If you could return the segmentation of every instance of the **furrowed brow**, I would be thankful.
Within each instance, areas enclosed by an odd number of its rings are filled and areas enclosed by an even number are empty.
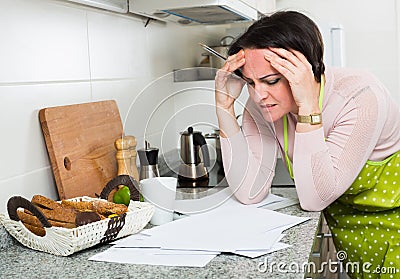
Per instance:
[[[262,80],[272,76],[280,75],[280,73],[276,73],[272,74],[269,74],[258,79],[261,80]]]

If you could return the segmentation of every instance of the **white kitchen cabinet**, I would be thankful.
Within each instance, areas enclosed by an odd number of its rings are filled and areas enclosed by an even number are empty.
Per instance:
[[[94,7],[115,12],[122,13],[127,13],[128,11],[128,0],[65,0],[67,1]]]
[[[276,0],[241,0],[250,6],[255,7],[258,12],[262,14],[265,14],[270,13],[276,10]]]

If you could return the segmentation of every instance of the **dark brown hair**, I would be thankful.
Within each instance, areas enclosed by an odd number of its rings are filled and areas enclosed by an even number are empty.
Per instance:
[[[228,54],[232,55],[238,52],[242,49],[263,49],[272,47],[297,50],[303,54],[312,66],[313,73],[316,81],[321,82],[321,75],[326,70],[323,61],[323,42],[321,34],[316,24],[308,17],[296,11],[279,11],[269,16],[265,16],[260,19],[250,26],[246,32],[236,39],[229,49]]]

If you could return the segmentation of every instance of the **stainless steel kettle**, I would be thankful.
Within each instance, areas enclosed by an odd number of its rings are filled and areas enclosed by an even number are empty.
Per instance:
[[[180,151],[181,163],[179,169],[178,180],[195,180],[208,179],[208,172],[206,167],[210,166],[210,160],[209,153],[206,141],[203,135],[198,131],[194,131],[193,127],[189,127],[187,131],[181,132],[180,143]]]

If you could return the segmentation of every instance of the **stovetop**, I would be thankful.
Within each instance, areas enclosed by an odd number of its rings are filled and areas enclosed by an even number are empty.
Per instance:
[[[209,180],[187,181],[178,180],[178,188],[185,189],[198,189],[195,191],[200,191],[203,187],[205,190],[216,187],[227,187],[228,185],[227,180],[226,182],[223,166],[216,163],[217,162],[212,162],[212,167],[208,168],[209,176]],[[294,187],[294,181],[290,177],[286,168],[285,164],[280,157],[278,158],[276,166],[274,180],[273,178],[272,185],[274,187]],[[166,173],[162,174],[162,176],[169,176],[178,177],[178,166],[176,169],[167,171]]]
[[[224,172],[223,167],[215,163],[212,167],[208,168],[209,175],[208,179],[197,180],[193,181],[189,180],[184,180],[178,179],[178,183],[177,187],[180,188],[204,188],[223,187],[227,187],[228,185],[227,181],[226,181]],[[167,176],[178,177],[178,170],[170,170],[170,171],[161,176]]]

